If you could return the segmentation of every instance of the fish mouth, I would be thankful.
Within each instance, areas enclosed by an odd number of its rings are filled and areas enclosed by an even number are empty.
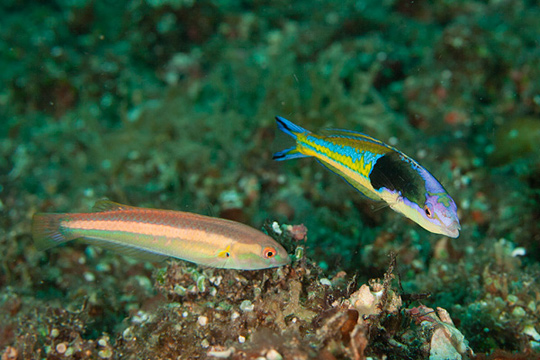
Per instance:
[[[459,237],[459,233],[461,229],[461,227],[458,221],[453,221],[450,225],[446,227],[445,231],[447,236],[454,238],[455,238]]]

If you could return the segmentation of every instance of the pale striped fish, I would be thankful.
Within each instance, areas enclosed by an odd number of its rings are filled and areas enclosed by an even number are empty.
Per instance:
[[[373,200],[386,202],[391,208],[407,217],[429,231],[455,238],[459,236],[460,225],[455,202],[432,174],[414,160],[400,151],[382,142],[364,134],[347,130],[328,130],[321,134],[315,134],[281,117],[276,117],[277,123],[280,130],[293,137],[297,143],[293,147],[274,154],[274,160],[285,160],[303,157],[314,157],[323,165],[340,176],[364,195]]]
[[[156,260],[166,257],[172,257],[211,267],[246,270],[255,270],[281,266],[289,263],[289,258],[285,249],[272,238],[253,228],[233,221],[184,212],[143,208],[122,205],[106,200],[97,201],[93,213],[65,213],[61,214],[45,213],[35,214],[32,223],[32,232],[36,247],[42,251],[71,240],[80,239],[87,243],[118,251],[124,254]]]

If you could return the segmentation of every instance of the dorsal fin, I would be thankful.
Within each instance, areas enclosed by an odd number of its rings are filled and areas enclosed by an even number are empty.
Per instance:
[[[359,132],[350,130],[328,128],[320,131],[320,134],[329,137],[340,137],[354,139],[359,139],[377,144],[387,148],[393,149],[391,146],[364,133]]]
[[[96,202],[92,209],[95,212],[116,211],[120,211],[127,210],[135,208],[134,207],[127,205],[120,204],[109,200],[107,199],[101,199]]]

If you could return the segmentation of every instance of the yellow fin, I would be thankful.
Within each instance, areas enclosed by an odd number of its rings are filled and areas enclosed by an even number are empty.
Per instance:
[[[331,171],[337,174],[348,183],[357,190],[360,194],[369,199],[375,201],[380,201],[381,199],[376,193],[366,187],[358,181],[346,175],[339,169],[323,161],[317,160],[320,164],[327,168]]]
[[[217,257],[222,258],[226,258],[230,257],[230,245],[228,245],[226,249],[221,251],[217,254]]]

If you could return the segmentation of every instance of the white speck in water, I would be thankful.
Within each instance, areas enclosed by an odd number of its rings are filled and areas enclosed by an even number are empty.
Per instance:
[[[282,230],[281,230],[278,222],[274,221],[272,224],[272,228],[273,230],[276,234],[280,235],[282,234]]]
[[[94,274],[89,272],[85,272],[84,275],[83,275],[86,281],[91,282],[95,281],[95,276]]]
[[[522,247],[517,247],[519,248],[515,248],[512,252],[512,257],[523,256],[527,255],[526,254],[526,249]]]

